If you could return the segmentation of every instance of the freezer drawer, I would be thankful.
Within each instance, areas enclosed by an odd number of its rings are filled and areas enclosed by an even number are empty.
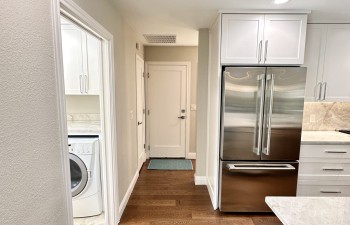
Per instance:
[[[220,206],[220,211],[225,212],[268,212],[272,210],[265,204],[265,196],[296,196],[298,169],[298,162],[278,162],[268,163],[260,161],[258,162],[253,162],[221,161],[220,165],[221,169]]]

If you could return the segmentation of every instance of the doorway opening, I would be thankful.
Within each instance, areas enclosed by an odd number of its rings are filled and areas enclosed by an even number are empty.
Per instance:
[[[113,36],[104,28],[73,2],[68,0],[54,1],[53,7],[54,15],[56,57],[58,81],[60,127],[62,136],[69,138],[63,141],[63,145],[69,148],[62,148],[63,162],[66,184],[66,196],[68,215],[67,224],[73,225],[73,218],[84,218],[96,216],[93,223],[87,219],[75,219],[74,224],[114,224],[119,222],[118,208],[117,163],[115,100],[115,96],[113,44]]]

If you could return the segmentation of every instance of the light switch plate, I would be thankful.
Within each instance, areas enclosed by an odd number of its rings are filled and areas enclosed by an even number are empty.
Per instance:
[[[197,105],[195,104],[191,104],[190,107],[191,112],[192,111],[196,111],[197,109]]]
[[[132,109],[129,113],[129,117],[131,121],[134,117],[134,113]]]

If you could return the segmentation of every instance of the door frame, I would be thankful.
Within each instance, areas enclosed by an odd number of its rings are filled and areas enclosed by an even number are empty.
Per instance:
[[[137,61],[140,60],[143,64],[143,73],[144,81],[142,85],[143,85],[143,97],[142,102],[143,100],[143,105],[142,110],[145,110],[142,116],[144,120],[143,121],[143,131],[145,131],[143,134],[144,144],[146,145],[146,101],[146,90],[145,79],[146,81],[145,72],[145,64],[144,59],[137,54],[135,54],[135,67],[136,85],[136,89],[138,88],[137,81],[138,83],[137,72]],[[146,160],[146,148],[145,146],[142,158],[143,159],[143,163],[141,164],[139,166],[139,154],[137,157],[137,162],[139,172],[142,166],[142,165]],[[136,119],[138,123],[138,102],[139,100],[136,92]],[[138,138],[138,124],[136,124],[137,136],[137,141],[139,141]],[[138,150],[137,148],[137,152],[138,154]]]
[[[67,218],[66,225],[73,225],[73,218],[69,159],[68,144],[67,139],[68,135],[66,109],[65,88],[63,71],[63,58],[61,42],[61,31],[60,18],[61,14],[65,15],[98,37],[102,39],[102,50],[103,64],[102,75],[100,85],[100,96],[101,126],[101,137],[105,140],[101,142],[101,164],[103,188],[102,190],[104,194],[103,201],[105,216],[105,225],[118,224],[120,219],[119,210],[118,174],[117,167],[117,150],[116,121],[115,90],[114,47],[113,35],[71,0],[52,0],[52,10],[55,66],[56,86],[58,101],[59,130],[62,141],[60,145],[68,147],[62,147],[62,168],[65,181],[65,187]]]
[[[159,65],[166,66],[164,65],[175,66],[186,66],[186,112],[187,118],[185,128],[186,132],[185,139],[185,157],[186,159],[190,159],[194,158],[190,156],[189,147],[191,146],[189,145],[190,139],[190,122],[191,118],[190,103],[191,92],[190,88],[191,82],[190,84],[191,78],[190,80],[191,74],[191,62],[189,61],[146,61],[145,64],[145,70],[146,72],[145,77],[148,77],[145,79],[146,95],[145,93],[146,105],[146,124],[149,124],[148,109],[149,111],[148,104],[148,86],[149,70],[149,66],[154,65]],[[150,133],[149,126],[146,126],[146,147],[147,145],[146,151],[147,159],[149,159],[150,153]]]

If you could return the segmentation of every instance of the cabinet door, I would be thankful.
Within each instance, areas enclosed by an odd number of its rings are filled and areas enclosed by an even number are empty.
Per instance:
[[[95,95],[99,95],[99,82],[102,71],[101,60],[101,40],[96,37],[92,35],[87,33],[86,40],[86,45],[87,49],[86,54],[87,65],[86,70],[87,70],[84,74],[84,82],[85,80],[84,93],[86,94]]]
[[[306,41],[305,58],[305,62],[303,66],[307,67],[307,72],[305,92],[305,101],[317,101],[321,99],[321,87],[323,71],[324,60],[325,48],[327,29],[327,25],[323,24],[309,24],[307,30]]]
[[[301,15],[297,14],[293,15],[286,15],[279,14],[275,15],[265,15],[264,48],[264,58],[265,64],[273,65],[274,64],[280,64],[291,65],[293,64],[300,65],[304,63],[304,58],[305,44],[307,21],[307,15]]]
[[[83,63],[82,48],[83,46],[82,41],[83,37],[83,33],[78,28],[73,25],[62,25],[62,44],[63,58],[64,70],[65,86],[65,90],[67,95],[74,94],[82,94],[82,89]]]
[[[324,66],[324,70],[323,81],[326,82],[322,90],[326,92],[325,99],[327,101],[350,101],[350,87],[349,89],[350,81],[350,24],[335,24],[331,25],[328,25],[327,38],[325,58]]]
[[[258,64],[260,60],[262,44],[264,25],[264,15],[255,15],[233,14],[224,14],[222,17],[222,32],[221,55],[221,64]]]

